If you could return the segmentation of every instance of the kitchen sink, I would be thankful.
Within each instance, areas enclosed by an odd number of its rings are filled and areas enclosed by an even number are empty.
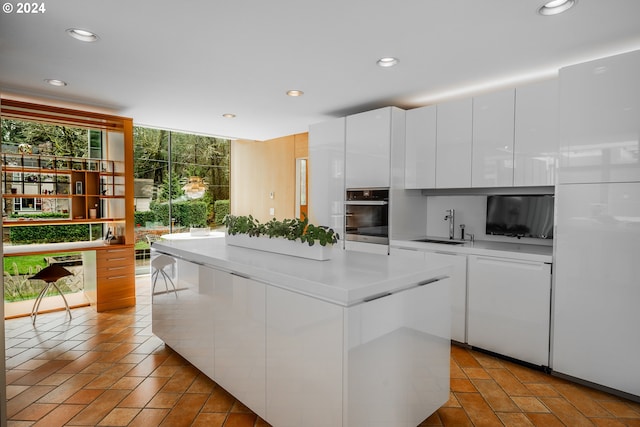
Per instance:
[[[422,238],[424,239],[420,239],[412,240],[417,242],[436,243],[454,245],[460,245],[465,243],[467,243],[463,241],[451,240],[444,240],[436,239]]]

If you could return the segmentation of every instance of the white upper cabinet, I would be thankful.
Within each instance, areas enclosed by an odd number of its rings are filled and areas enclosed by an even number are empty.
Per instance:
[[[412,189],[435,188],[436,184],[436,113],[437,107],[434,105],[408,110],[406,113],[406,137],[405,160],[405,188]]]
[[[472,128],[472,99],[463,99],[439,104],[437,108],[437,134],[436,145],[437,153],[436,160],[437,164],[436,173],[436,188],[466,188],[471,187]]]
[[[345,161],[345,118],[339,118],[309,126],[309,156],[310,162],[309,175],[309,218],[311,223],[325,225],[334,229],[340,236],[344,236],[344,213],[345,179],[344,175]]]
[[[559,183],[584,183],[640,181],[640,78],[640,50],[564,68],[560,70],[560,156]]]
[[[401,120],[404,130],[404,111],[394,107],[387,107],[346,117],[346,153],[345,180],[347,188],[357,188],[390,187],[390,156],[392,139],[396,136],[394,130],[398,128],[396,121]]]
[[[522,87],[516,88],[515,115],[514,183],[515,186],[548,186],[555,185],[558,159],[558,106],[559,102],[558,79],[552,79]]]
[[[513,159],[514,137],[514,105],[515,91],[511,89],[478,96],[473,98],[473,124],[472,187],[508,187],[513,185]]]

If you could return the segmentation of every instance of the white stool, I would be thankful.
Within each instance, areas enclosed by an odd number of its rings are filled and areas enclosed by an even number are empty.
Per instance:
[[[152,258],[151,265],[152,269],[152,273],[151,277],[152,281],[152,300],[155,293],[155,288],[158,276],[162,275],[162,277],[165,283],[166,293],[170,292],[168,285],[170,282],[174,292],[177,299],[177,290],[175,285],[171,277],[165,270],[165,268],[170,266],[173,268],[176,263],[176,259],[167,255],[161,254]]]

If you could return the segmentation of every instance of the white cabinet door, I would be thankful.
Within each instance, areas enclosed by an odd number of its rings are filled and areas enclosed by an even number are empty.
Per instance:
[[[213,296],[215,270],[182,260],[177,259],[177,295],[173,292],[165,292],[154,295],[152,308],[153,328],[153,333],[209,377],[214,379],[214,361],[211,356],[214,352],[214,339]],[[156,287],[164,287],[164,283],[158,283]],[[157,279],[162,282],[162,278]]]
[[[449,394],[449,358],[450,350],[449,335],[448,278],[350,307],[346,311],[345,320],[347,324],[345,341],[347,348],[347,383],[345,401],[349,404],[345,411],[345,425],[359,427],[415,427],[447,401]],[[328,423],[324,426],[341,425]]]
[[[436,163],[436,188],[467,188],[471,186],[472,130],[472,99],[464,99],[438,104],[437,109],[437,139],[436,146],[437,150]]]
[[[558,137],[559,91],[557,78],[516,88],[515,117],[514,172],[514,186],[555,186],[559,144]]]
[[[363,242],[351,241],[344,241],[344,246],[345,250],[356,251],[370,253],[385,255],[389,254],[389,246],[384,244],[367,243]]]
[[[639,142],[640,134],[640,51],[628,53],[564,68],[560,70],[560,106],[561,160],[559,174],[559,183],[631,182],[640,180]]]
[[[640,396],[640,335],[640,261],[640,183],[559,185],[556,194],[557,211],[554,298],[552,370],[635,395]]]
[[[450,288],[451,316],[451,339],[463,343],[467,343],[466,330],[467,294],[467,255],[450,254],[437,252],[426,252],[425,257],[427,264],[432,262],[452,265],[453,269],[451,273],[449,284]]]
[[[401,256],[407,258],[423,260],[427,263],[432,264],[451,265],[452,267],[449,283],[451,310],[451,339],[463,343],[467,343],[466,334],[467,300],[467,256],[459,254],[446,253],[399,248],[392,247],[390,250],[390,256]]]
[[[550,300],[551,272],[549,264],[492,257],[469,255],[468,260],[468,285],[469,289],[468,308],[468,344],[540,366],[549,366]]]
[[[425,260],[425,252],[420,250],[414,249],[399,248],[391,247],[389,251],[389,256],[398,256],[406,258],[421,260]]]
[[[436,182],[436,113],[437,107],[433,105],[410,110],[406,112],[406,137],[405,160],[405,188],[410,189],[414,189],[435,188]]]
[[[515,93],[513,89],[501,91],[478,96],[473,98],[473,126],[472,187],[509,187],[513,185],[513,156],[514,134],[514,105]]]
[[[346,160],[345,171],[347,188],[357,188],[390,187],[390,155],[391,133],[392,107],[383,108],[346,117]]]
[[[273,426],[292,427],[321,427],[342,425],[343,361],[344,336],[343,323],[343,308],[332,304],[271,286],[267,286],[267,300],[266,361],[267,419]]]
[[[344,217],[345,179],[344,175],[345,161],[345,118],[339,118],[327,122],[311,125],[309,129],[309,175],[309,218],[311,223],[329,226],[341,236],[344,236]]]
[[[262,417],[266,416],[266,403],[265,386],[266,382],[265,363],[265,324],[266,286],[262,283],[225,272],[215,271],[214,305],[210,309],[215,315],[215,381]]]

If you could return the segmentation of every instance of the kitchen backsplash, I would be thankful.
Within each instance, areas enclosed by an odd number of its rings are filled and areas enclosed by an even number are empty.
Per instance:
[[[455,238],[460,239],[461,233],[460,224],[465,224],[465,231],[474,235],[477,240],[499,241],[500,242],[544,245],[553,246],[553,240],[549,239],[523,238],[519,239],[511,237],[486,235],[485,231],[487,195],[448,195],[446,196],[423,196],[427,198],[427,209],[426,213],[427,217],[426,235],[432,237],[437,237],[448,238],[449,234],[449,222],[445,221],[446,209],[455,209]]]

